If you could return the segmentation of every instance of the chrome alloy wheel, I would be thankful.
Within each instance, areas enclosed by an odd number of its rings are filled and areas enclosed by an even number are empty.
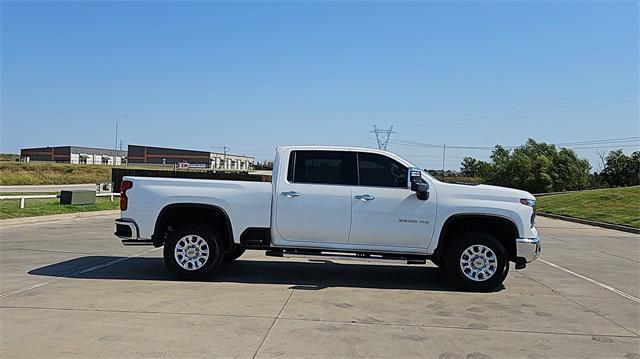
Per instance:
[[[460,267],[465,276],[470,279],[477,282],[485,281],[493,277],[497,270],[497,257],[493,251],[489,247],[482,245],[473,245],[464,250],[460,258]]]
[[[186,270],[196,270],[202,268],[209,258],[209,246],[203,238],[197,235],[188,235],[179,239],[175,246],[174,253],[175,259],[180,267]]]

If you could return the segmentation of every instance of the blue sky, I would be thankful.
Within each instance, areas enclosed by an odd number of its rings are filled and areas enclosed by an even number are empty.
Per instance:
[[[397,132],[388,148],[427,168],[441,168],[442,150],[398,144],[403,141],[464,146],[518,145],[530,137],[546,142],[559,143],[639,136],[638,2],[469,2],[353,3],[90,2],[2,2],[2,123],[0,140],[3,152],[15,152],[22,147],[50,145],[80,145],[113,148],[115,121],[124,114],[127,118],[120,128],[124,144],[143,144],[208,150],[209,146],[229,146],[232,151],[270,160],[278,144],[323,144],[376,146],[369,133],[374,123],[383,128],[393,125]],[[445,167],[456,169],[463,155],[487,158],[489,150],[449,149]],[[578,148],[579,155],[589,158],[597,170],[597,148]]]

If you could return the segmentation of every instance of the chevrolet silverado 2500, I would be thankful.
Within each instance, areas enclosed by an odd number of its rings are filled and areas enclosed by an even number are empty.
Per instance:
[[[203,279],[224,263],[235,260],[247,249],[264,250],[268,256],[404,262],[410,264],[423,264],[430,260],[445,271],[458,285],[467,290],[488,291],[500,285],[507,276],[510,261],[520,270],[540,254],[540,240],[534,225],[534,197],[525,191],[486,185],[449,184],[439,181],[393,153],[365,148],[310,146],[289,146],[277,148],[271,182],[124,177],[121,186],[121,218],[116,220],[116,234],[125,245],[144,244],[164,247],[164,258],[167,268],[181,279]]]

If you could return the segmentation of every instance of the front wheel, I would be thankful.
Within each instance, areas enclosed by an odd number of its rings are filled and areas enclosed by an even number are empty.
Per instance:
[[[192,223],[181,226],[174,231],[164,245],[163,255],[167,268],[179,278],[187,280],[195,280],[204,279],[212,273],[213,273],[223,260],[223,250],[221,237],[216,230],[207,225],[198,223]]]
[[[492,290],[502,284],[508,272],[509,264],[506,251],[500,242],[492,236],[487,234],[475,232],[464,233],[453,242],[449,248],[446,261],[446,267],[450,276],[458,285],[464,289],[474,291],[487,292]]]

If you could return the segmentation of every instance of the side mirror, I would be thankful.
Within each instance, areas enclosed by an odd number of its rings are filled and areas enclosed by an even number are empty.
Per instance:
[[[429,188],[427,184],[425,183],[412,183],[412,187],[411,189],[416,192],[417,198],[421,200],[427,200],[429,197]]]
[[[411,169],[409,172],[410,189],[415,192],[418,199],[421,200],[427,200],[429,197],[429,185],[422,178],[420,169]]]

